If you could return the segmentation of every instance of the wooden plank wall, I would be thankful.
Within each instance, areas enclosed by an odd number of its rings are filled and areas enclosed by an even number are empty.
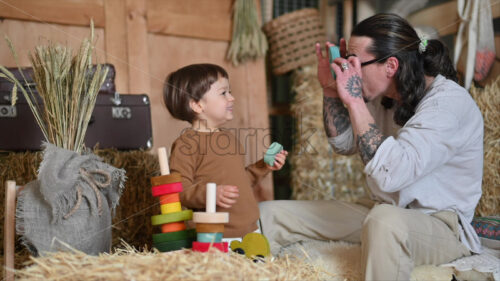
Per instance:
[[[88,36],[90,18],[94,19],[97,42],[96,46],[98,62],[108,62],[114,64],[117,71],[116,83],[119,93],[147,93],[151,101],[154,145],[153,153],[160,146],[170,147],[183,128],[189,127],[188,123],[175,120],[170,116],[164,105],[162,97],[163,81],[168,73],[188,64],[206,62],[221,65],[228,71],[232,90],[236,98],[235,111],[235,118],[227,127],[242,128],[241,141],[247,149],[246,162],[251,163],[261,158],[270,140],[265,69],[265,64],[263,59],[235,67],[224,59],[231,35],[232,22],[231,18],[232,0],[44,0],[5,0],[0,3],[0,32],[10,38],[15,46],[20,58],[19,62],[22,67],[30,64],[27,55],[37,45],[51,41],[69,45],[74,48],[78,47],[82,38]],[[260,200],[273,200],[272,177],[268,176],[256,192]],[[0,64],[7,66],[17,66],[5,42],[0,42]]]

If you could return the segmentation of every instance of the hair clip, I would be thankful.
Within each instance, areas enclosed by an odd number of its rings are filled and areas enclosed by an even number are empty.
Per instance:
[[[418,49],[419,53],[421,54],[425,52],[428,44],[428,40],[426,39],[421,39],[419,44]]]

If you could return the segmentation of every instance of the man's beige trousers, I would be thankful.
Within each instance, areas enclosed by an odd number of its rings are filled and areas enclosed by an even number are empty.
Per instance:
[[[410,280],[410,275],[414,266],[429,264],[436,265],[448,262],[460,257],[470,255],[470,251],[459,241],[459,223],[457,215],[453,212],[443,211],[428,215],[416,210],[404,209],[386,204],[375,205],[372,209],[361,205],[332,200],[328,201],[306,201],[285,200],[281,201],[268,201],[260,203],[262,231],[269,241],[272,253],[276,255],[281,247],[302,240],[314,239],[321,240],[340,240],[357,243],[361,242],[362,254],[362,265],[364,272],[365,280]]]

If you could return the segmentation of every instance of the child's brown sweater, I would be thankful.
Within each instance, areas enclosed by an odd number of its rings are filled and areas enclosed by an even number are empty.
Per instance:
[[[173,144],[170,159],[170,165],[171,171],[180,173],[182,177],[183,190],[180,194],[181,204],[187,208],[204,211],[206,199],[206,183],[213,182],[219,185],[236,185],[240,191],[236,203],[228,209],[216,206],[216,212],[229,212],[229,223],[225,225],[224,237],[241,237],[257,229],[256,223],[259,217],[259,210],[252,188],[270,171],[262,160],[245,168],[244,163],[244,157],[246,153],[241,144],[229,130],[222,130],[210,133],[206,132],[200,132],[187,128]]]

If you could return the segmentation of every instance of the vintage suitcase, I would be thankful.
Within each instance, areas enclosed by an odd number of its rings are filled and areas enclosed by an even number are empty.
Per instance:
[[[130,94],[124,95],[103,93],[98,95],[95,107],[87,129],[85,143],[87,147],[94,147],[97,143],[100,148],[115,148],[120,150],[147,149],[152,148],[152,130],[149,97],[144,94],[140,95]],[[44,138],[26,101],[20,94],[16,106],[10,107],[10,91],[0,91],[0,150],[22,151],[27,150],[40,150],[41,143]]]
[[[96,104],[89,124],[85,142],[88,147],[94,147],[97,143],[100,148],[109,148],[113,147],[122,150],[141,149],[149,149],[153,146],[152,132],[152,128],[149,97],[145,94],[131,94],[121,95],[115,92],[115,95],[107,94],[98,94]]]
[[[17,67],[6,68],[14,75],[15,78],[19,80],[23,87],[28,87],[35,91],[35,84],[33,80],[33,69],[30,67],[22,67],[22,75]],[[101,88],[99,89],[99,93],[108,94],[114,94],[116,91],[115,82],[114,82],[116,74],[114,66],[111,64],[104,64],[104,66],[108,67],[108,72]],[[0,78],[0,91],[5,91],[10,92],[13,87],[13,83],[5,79]],[[94,72],[95,66],[91,72],[92,73]]]

